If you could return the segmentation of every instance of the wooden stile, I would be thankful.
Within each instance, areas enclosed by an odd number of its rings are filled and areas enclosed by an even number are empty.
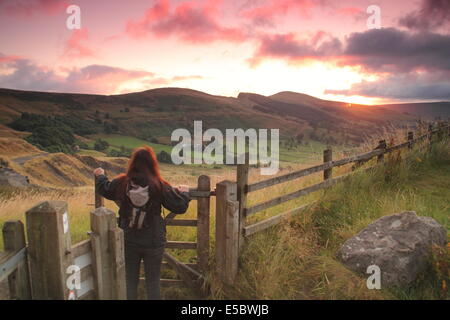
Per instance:
[[[199,269],[203,272],[206,272],[208,266],[210,247],[210,197],[209,196],[205,197],[200,197],[197,201],[197,261]],[[197,190],[201,191],[210,192],[211,188],[210,180],[209,176],[201,175],[198,179],[198,183]]]
[[[108,209],[101,207],[91,212],[91,228],[92,232],[91,236],[94,265],[95,285],[97,292],[98,299],[102,300],[125,299],[125,289],[124,291],[125,281],[123,239],[123,231],[116,226],[116,217],[115,213]]]
[[[222,282],[229,284],[233,284],[237,271],[239,248],[239,235],[240,231],[239,220],[239,205],[236,200],[237,194],[237,184],[230,181],[223,181],[217,184],[216,191],[216,253],[215,251],[217,273]]]
[[[14,272],[8,276],[9,295],[10,299],[19,300],[27,300],[31,299],[31,290],[27,255],[25,254],[23,259],[18,264]],[[2,232],[3,234],[4,248],[6,252],[15,253],[26,248],[25,233],[23,223],[20,221],[6,221],[3,226]]]
[[[66,283],[67,274],[66,272],[68,267],[73,264],[73,260],[71,252],[71,241],[68,221],[67,204],[62,201],[47,201],[39,204],[26,212],[26,218],[28,245],[28,250],[30,265],[30,272],[32,280],[32,293],[33,299],[67,300],[69,297],[69,289]]]

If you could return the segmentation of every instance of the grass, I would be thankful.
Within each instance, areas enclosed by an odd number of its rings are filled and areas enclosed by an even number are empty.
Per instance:
[[[448,248],[435,250],[429,268],[412,287],[400,290],[367,290],[365,283],[366,279],[351,272],[341,265],[335,258],[335,254],[344,241],[358,232],[374,220],[382,216],[413,209],[420,215],[432,217],[449,230],[450,205],[450,149],[448,143],[435,146],[430,154],[424,155],[416,152],[409,161],[401,162],[395,156],[390,158],[387,165],[370,172],[356,174],[346,181],[320,194],[318,202],[309,209],[276,227],[255,235],[247,241],[240,258],[239,265],[240,269],[234,287],[214,286],[213,298],[242,299],[448,299],[449,271],[450,254]]]
[[[413,209],[420,215],[433,217],[449,230],[450,168],[450,152],[448,144],[439,144],[425,155],[416,151],[408,161],[399,161],[395,156],[387,158],[387,165],[371,172],[356,174],[345,182],[325,191],[320,191],[254,215],[249,221],[251,223],[284,211],[303,203],[316,202],[311,208],[275,227],[254,235],[247,241],[240,258],[239,274],[234,287],[222,287],[215,279],[213,273],[206,275],[211,281],[213,290],[210,298],[243,299],[443,299],[447,293],[442,290],[442,282],[449,284],[444,263],[449,256],[448,251],[436,251],[429,270],[415,286],[405,290],[367,290],[364,279],[343,267],[333,256],[344,241],[358,232],[368,224],[380,216]],[[73,244],[87,238],[89,227],[89,213],[93,208],[93,191],[90,186],[63,190],[26,192],[7,189],[0,190],[0,228],[6,220],[17,219],[24,221],[24,212],[42,200],[63,200],[68,202],[70,229]],[[229,168],[213,169],[208,166],[184,166],[162,165],[163,176],[174,184],[187,183],[194,187],[199,174],[208,174],[212,177],[211,185],[225,179],[234,179],[235,171]],[[321,173],[257,192],[249,197],[249,205],[255,204],[322,180]],[[177,227],[168,227],[169,240],[195,241],[195,228]],[[193,297],[187,289],[163,289],[163,297],[181,299]],[[195,252],[191,250],[170,250],[179,260],[187,262],[195,262]],[[196,218],[196,201],[192,201],[189,209],[183,218]],[[213,234],[215,199],[211,200],[211,242],[214,249]],[[261,179],[257,169],[251,169],[251,181]],[[116,212],[117,206],[108,200],[105,205]],[[346,172],[349,168],[343,168],[334,172],[336,176]],[[175,276],[173,272],[164,271],[163,277]],[[297,170],[305,165],[293,164],[291,170]],[[215,269],[211,252],[211,270]]]

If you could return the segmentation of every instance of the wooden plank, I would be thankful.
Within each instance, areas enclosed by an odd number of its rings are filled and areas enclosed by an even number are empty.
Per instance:
[[[90,239],[88,239],[74,245],[71,250],[74,258],[81,256],[87,253],[90,253],[92,249],[91,246]]]
[[[346,158],[333,161],[330,163],[321,164],[284,175],[272,178],[248,185],[246,189],[248,193],[252,192],[282,183],[300,178],[318,172],[332,168],[342,166],[354,162],[363,161],[367,161],[376,156],[380,155],[384,150],[374,150],[369,152],[362,154]]]
[[[91,277],[81,281],[80,288],[81,289],[76,289],[77,297],[78,300],[84,300],[84,298],[85,296],[93,291],[94,291],[94,281],[93,277]]]
[[[409,144],[409,142],[405,142],[388,148],[386,148],[386,153],[388,153],[407,147]]]
[[[215,192],[213,191],[207,190],[193,189],[189,189],[189,196],[192,198],[208,198],[215,195]]]
[[[197,256],[198,266],[201,271],[206,272],[208,267],[210,247],[210,197],[198,198],[197,209]],[[209,193],[211,188],[210,177],[202,174],[198,179],[197,189]]]
[[[104,200],[102,196],[97,192],[96,178],[94,175],[94,184],[95,192],[94,190],[95,198],[95,208],[99,208],[104,206]]]
[[[194,263],[182,263],[189,267],[197,271],[199,271],[199,267],[198,264]],[[174,269],[166,262],[162,262],[161,267],[164,269]]]
[[[166,221],[166,225],[169,226],[190,226],[194,227],[198,225],[198,220],[190,219],[169,219],[167,220]]]
[[[202,276],[199,272],[192,268],[187,264],[181,262],[177,260],[177,259],[167,252],[165,252],[163,257],[166,262],[173,268],[177,270],[180,275],[185,275],[190,277],[190,279],[198,280],[203,277]]]
[[[197,249],[197,244],[196,242],[178,241],[167,241],[166,244],[165,248],[170,249]]]
[[[186,286],[183,280],[177,279],[160,279],[160,286],[163,287],[184,287]],[[145,283],[145,278],[143,277],[142,276],[139,280],[144,283]]]
[[[28,244],[28,249],[30,265],[30,271],[32,282],[32,295],[33,299],[49,300],[65,300],[69,298],[70,289],[66,283],[67,274],[66,271],[69,266],[74,264],[70,249],[72,248],[68,220],[67,203],[62,201],[46,201],[39,204],[26,212],[26,220]]]
[[[26,251],[23,257],[17,265],[13,273],[8,277],[9,293],[10,299],[28,300],[31,299],[31,285],[29,275],[28,261]],[[25,250],[26,246],[24,226],[21,221],[15,220],[17,221],[6,221],[3,226],[2,232],[5,252],[15,252]],[[0,265],[4,264],[1,261]]]
[[[125,262],[124,251],[124,237],[123,230],[116,227],[109,231],[109,245],[111,254],[112,266],[112,281],[113,299],[118,300],[126,300],[127,296],[126,289]]]
[[[259,204],[248,208],[245,211],[246,215],[248,216],[255,213],[263,210],[283,203],[308,194],[331,186],[340,181],[349,175],[344,175],[339,177],[327,180],[316,184],[282,196],[273,199]]]
[[[22,248],[22,249],[14,251],[9,251],[2,253],[0,253],[0,281],[2,281],[6,278],[13,274],[17,269],[19,265],[26,257],[26,248]]]
[[[306,205],[304,205],[282,213],[259,222],[253,224],[244,228],[245,236],[247,237],[258,232],[262,231],[279,223],[285,218],[286,218],[299,213],[309,206],[310,204]]]
[[[239,207],[236,200],[237,184],[230,181],[222,181],[216,185],[216,253],[215,257],[216,263],[216,269],[220,280],[228,284],[233,283],[236,275],[237,267],[237,258],[239,246]]]
[[[408,142],[409,142],[408,146],[409,150],[412,150],[413,149],[414,139],[414,132],[410,131],[409,130],[407,137]]]
[[[237,200],[239,204],[239,238],[238,242],[239,250],[242,250],[245,240],[243,233],[243,229],[246,225],[246,220],[245,209],[247,206],[247,195],[248,191],[247,189],[249,181],[249,172],[250,168],[249,163],[249,153],[245,153],[245,163],[237,166],[237,195],[236,199],[226,199],[229,200]]]
[[[377,157],[377,163],[382,163],[384,160],[384,154],[387,147],[387,145],[386,140],[380,140],[379,143],[379,145],[375,148],[383,151],[383,153],[379,154]]]
[[[95,290],[91,290],[89,291],[82,296],[77,298],[79,299],[77,300],[94,300],[96,299],[96,295]]]
[[[113,268],[114,268],[113,253],[111,249],[110,236],[110,230],[114,230],[116,227],[116,218],[115,213],[110,210],[103,207],[100,207],[91,212],[90,217],[91,231],[99,237],[95,240],[99,242],[95,244],[95,248],[99,252],[95,252],[96,274],[96,282],[101,281],[101,286],[99,286],[97,282],[96,287],[100,288],[97,293],[100,300],[110,300],[115,299]]]
[[[177,273],[182,279],[182,280],[198,293],[204,296],[205,292],[205,279],[200,273],[175,259],[173,256],[166,252],[164,254],[164,258],[171,267],[175,269]]]
[[[92,254],[92,269],[94,277],[94,285],[95,289],[96,299],[102,300],[104,291],[103,278],[101,273],[102,271],[102,259],[100,239],[99,235],[92,232],[89,233],[91,242]]]
[[[332,149],[330,148],[328,148],[323,151],[323,160],[324,164],[328,163],[332,163]],[[324,180],[328,180],[328,179],[332,178],[332,168],[328,168],[330,169],[325,169],[323,172],[323,176]]]
[[[94,274],[92,265],[90,265],[81,269],[80,274],[81,281],[84,281],[90,278],[94,278]]]
[[[81,269],[91,265],[92,263],[92,256],[91,252],[89,252],[75,258],[74,261],[74,265],[76,265]]]

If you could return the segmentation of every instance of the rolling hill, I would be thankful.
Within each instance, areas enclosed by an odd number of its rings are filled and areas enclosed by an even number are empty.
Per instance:
[[[105,95],[54,93],[0,89],[0,125],[7,125],[25,112],[46,115],[61,115],[76,120],[88,121],[99,128],[105,126],[113,127],[116,133],[148,140],[152,137],[168,143],[171,132],[178,127],[192,130],[194,120],[203,120],[203,128],[217,128],[223,130],[227,128],[279,128],[281,137],[285,139],[299,135],[326,143],[359,143],[365,134],[372,134],[386,126],[401,126],[415,121],[415,114],[433,116],[440,112],[445,117],[450,103],[410,104],[379,106],[350,105],[346,103],[323,100],[303,94],[291,92],[281,92],[271,96],[266,96],[250,93],[241,93],[237,98],[210,95],[199,91],[179,88],[161,88],[140,92],[117,95]]]

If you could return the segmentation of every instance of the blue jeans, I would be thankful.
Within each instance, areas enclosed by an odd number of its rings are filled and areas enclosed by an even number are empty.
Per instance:
[[[158,300],[161,298],[160,293],[160,280],[161,266],[166,238],[165,225],[161,215],[152,217],[148,228],[139,230],[125,228],[124,233],[126,278],[127,284],[127,299],[136,301],[139,281],[141,261],[144,261],[145,279],[147,298],[151,300]]]

